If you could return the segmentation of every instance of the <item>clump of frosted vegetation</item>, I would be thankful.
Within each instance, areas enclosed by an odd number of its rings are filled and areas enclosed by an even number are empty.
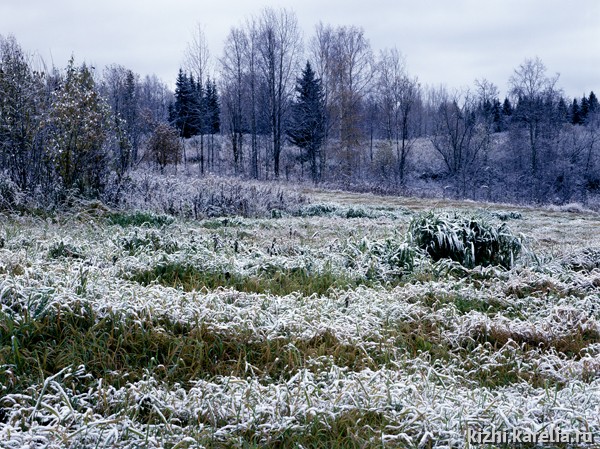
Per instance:
[[[309,200],[299,192],[289,187],[284,188],[274,184],[268,184],[232,178],[214,177],[207,176],[202,178],[180,175],[175,176],[161,175],[140,171],[131,173],[121,185],[118,191],[112,192],[108,200],[126,210],[141,210],[195,219],[237,215],[247,217],[269,217],[273,210],[295,213]]]
[[[418,247],[425,251],[433,260],[450,259],[460,263],[466,267],[497,265],[510,269],[523,248],[522,237],[513,234],[505,223],[498,226],[480,217],[461,216],[457,214],[452,215],[429,212],[414,218],[409,227],[409,233],[412,240]]]
[[[316,217],[320,216],[327,217],[354,218],[368,218],[372,219],[383,218],[389,218],[393,219],[412,214],[408,209],[401,207],[377,207],[360,205],[352,205],[352,206],[330,203],[316,203],[306,205],[300,208],[297,215],[304,217]]]

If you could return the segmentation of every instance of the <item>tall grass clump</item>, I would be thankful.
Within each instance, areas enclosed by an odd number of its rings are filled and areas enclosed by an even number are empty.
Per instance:
[[[416,246],[426,251],[431,258],[436,261],[446,258],[458,262],[468,268],[494,265],[510,269],[523,249],[522,237],[513,234],[505,223],[498,226],[480,217],[469,217],[457,215],[437,214],[430,212],[414,217],[409,226],[409,237]]]
[[[394,238],[372,241],[365,238],[358,242],[348,242],[345,252],[346,262],[347,267],[357,270],[363,274],[367,284],[371,281],[377,281],[386,284],[392,284],[396,283],[413,270],[418,253],[416,249],[408,243]]]
[[[299,190],[289,187],[239,179],[208,176],[201,178],[183,174],[175,175],[161,175],[138,170],[129,173],[124,181],[105,195],[105,201],[110,204],[118,204],[123,210],[148,210],[160,214],[167,214],[172,216],[196,219],[200,219],[229,216],[258,217],[269,217],[273,209],[289,213],[296,213],[308,200]]]

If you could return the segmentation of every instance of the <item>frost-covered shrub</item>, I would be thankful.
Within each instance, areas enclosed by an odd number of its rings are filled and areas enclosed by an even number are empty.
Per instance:
[[[406,209],[401,207],[392,207],[362,206],[347,206],[338,204],[326,203],[318,203],[305,206],[299,209],[297,215],[304,217],[325,216],[334,216],[342,218],[362,218],[375,219],[384,217],[391,218],[397,218],[410,212]]]
[[[445,258],[454,260],[469,268],[477,266],[499,265],[505,268],[510,268],[523,248],[522,238],[514,235],[504,223],[498,227],[480,217],[468,217],[457,215],[440,215],[430,212],[414,218],[411,222],[409,228],[409,236],[418,247],[426,251],[429,256],[436,261]]]
[[[502,221],[514,220],[517,219],[522,219],[522,215],[520,212],[510,211],[495,211],[491,213],[492,216]]]
[[[172,176],[140,171],[130,173],[118,186],[113,187],[104,199],[109,203],[117,204],[124,209],[150,210],[156,213],[196,219],[230,216],[257,217],[270,217],[273,210],[296,214],[301,207],[308,202],[306,197],[293,188],[239,179],[207,176],[202,178],[183,174]]]
[[[347,211],[345,215],[345,218],[371,218],[374,216],[369,211],[362,208],[354,207],[350,207]]]
[[[15,183],[11,181],[11,180],[7,175],[0,173],[0,210],[5,209],[11,209],[15,207],[19,202],[20,193],[18,188]]]
[[[600,267],[600,247],[589,247],[575,251],[563,258],[562,265],[575,271],[591,271]]]

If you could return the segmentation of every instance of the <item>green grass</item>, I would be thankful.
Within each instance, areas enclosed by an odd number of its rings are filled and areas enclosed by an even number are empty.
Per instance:
[[[240,292],[253,293],[269,293],[275,295],[285,295],[295,292],[299,292],[307,296],[314,294],[321,295],[326,295],[331,288],[346,289],[359,286],[362,282],[326,270],[322,272],[310,272],[306,269],[301,268],[282,270],[266,270],[258,275],[254,276],[243,275],[232,271],[209,269],[178,262],[160,263],[152,268],[135,273],[130,279],[145,285],[155,282],[165,286],[182,288],[186,291],[203,290],[201,289],[212,290],[222,287],[232,288]]]
[[[167,238],[157,232],[158,231],[151,230],[141,234],[137,233],[123,237],[120,241],[120,246],[127,251],[129,255],[134,255],[140,250],[146,250],[151,252],[158,251],[163,251],[168,254],[169,254],[179,251],[179,245],[176,240]]]
[[[328,448],[338,449],[387,448],[398,447],[396,442],[384,444],[381,442],[382,430],[394,424],[380,412],[354,409],[341,413],[334,417],[323,415],[316,415],[311,421],[304,423],[304,430],[298,431],[285,431],[266,440],[252,431],[247,431],[241,436],[244,443],[242,447],[278,449],[291,448],[309,448],[313,449]],[[398,429],[388,429],[385,433],[392,434],[399,433]],[[210,447],[229,447],[224,445],[207,446]]]
[[[84,257],[81,249],[77,248],[73,245],[60,241],[59,243],[56,243],[51,246],[48,252],[48,256],[53,259],[56,259],[64,257],[76,259],[80,259]]]
[[[238,218],[222,218],[218,219],[210,219],[201,221],[201,226],[207,229],[217,229],[243,226],[243,222]]]
[[[217,376],[245,376],[251,374],[267,379],[289,378],[301,368],[318,368],[307,361],[321,357],[329,358],[332,363],[355,370],[369,368],[374,369],[390,357],[383,351],[375,351],[370,355],[354,345],[341,342],[328,330],[307,340],[296,337],[271,340],[258,337],[251,331],[227,332],[214,329],[201,322],[183,323],[171,321],[167,319],[145,320],[122,314],[111,313],[100,317],[86,304],[82,302],[83,313],[79,316],[59,309],[51,313],[44,311],[37,316],[28,314],[18,319],[0,311],[0,368],[0,382],[10,391],[23,391],[29,385],[42,382],[44,378],[66,367],[84,365],[93,378],[104,378],[107,383],[118,387],[142,378],[148,371],[161,381],[186,385],[188,381]],[[252,366],[252,371],[248,371],[248,364]]]

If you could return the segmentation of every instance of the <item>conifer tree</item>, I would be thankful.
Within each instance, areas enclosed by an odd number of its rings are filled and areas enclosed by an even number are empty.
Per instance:
[[[561,123],[565,123],[569,121],[569,111],[565,101],[563,97],[561,97],[558,102],[557,106],[557,110],[558,118]]]
[[[206,126],[207,134],[213,135],[220,133],[220,104],[217,90],[216,81],[208,79],[206,85],[206,117],[207,115]]]
[[[579,105],[577,99],[574,99],[571,108],[571,123],[575,125],[580,124],[581,124],[581,117]]]
[[[581,101],[580,112],[580,120],[582,124],[583,124],[587,123],[587,119],[589,114],[589,102],[588,98],[584,95]]]
[[[302,76],[298,78],[296,88],[297,98],[292,107],[292,112],[291,123],[287,133],[290,142],[303,150],[302,158],[310,163],[312,178],[314,182],[318,182],[320,178],[318,170],[319,165],[318,162],[320,149],[323,141],[324,133],[324,102],[321,81],[315,77],[315,72],[313,71],[308,61],[302,72]]]
[[[505,98],[502,107],[502,112],[505,117],[509,117],[511,116],[513,112],[513,108],[509,99],[507,98]]]
[[[195,129],[193,107],[195,93],[193,78],[189,77],[180,69],[177,77],[175,93],[175,102],[171,110],[171,121],[174,127],[178,129],[181,137],[189,138],[195,135]]]
[[[588,102],[589,100],[589,111],[592,115],[593,114],[600,111],[600,106],[597,98],[593,91],[591,91],[589,97]]]

